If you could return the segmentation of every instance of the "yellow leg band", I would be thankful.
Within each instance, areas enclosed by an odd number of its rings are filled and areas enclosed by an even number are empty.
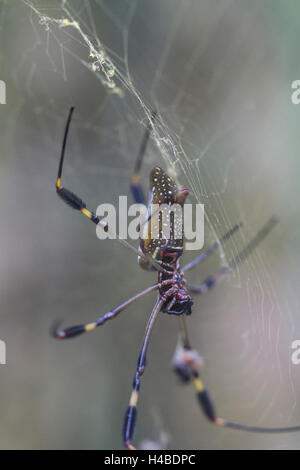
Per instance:
[[[93,323],[88,323],[90,324],[85,325],[85,331],[90,331],[96,328],[97,325],[94,321]]]
[[[201,380],[198,377],[194,379],[194,382],[197,392],[201,393],[202,391],[203,393],[204,387],[204,386]]]
[[[138,399],[138,391],[134,390],[133,389],[130,399],[129,406],[136,406]]]
[[[83,209],[82,207],[81,212],[85,215],[90,219],[92,218],[92,213],[88,210],[84,208]]]
[[[134,174],[132,177],[132,183],[137,184],[138,184],[139,180],[140,180],[140,178],[139,174]]]

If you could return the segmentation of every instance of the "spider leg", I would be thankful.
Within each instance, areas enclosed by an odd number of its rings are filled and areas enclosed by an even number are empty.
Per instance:
[[[224,279],[224,277],[238,267],[241,263],[245,261],[246,259],[263,240],[270,232],[278,222],[278,219],[274,216],[268,220],[262,228],[243,250],[239,253],[236,257],[232,258],[228,265],[220,268],[218,272],[208,277],[199,285],[187,285],[188,289],[192,292],[202,294],[213,288],[217,284]]]
[[[106,313],[95,321],[84,324],[72,326],[62,330],[58,328],[57,324],[53,327],[51,332],[53,337],[60,339],[65,339],[74,337],[93,330],[98,327],[104,324],[105,322],[114,318],[121,312],[133,303],[146,295],[158,289],[162,284],[157,284],[146,289],[134,296],[129,299],[111,311]]]
[[[241,228],[243,224],[240,222],[241,223],[237,224],[226,233],[218,240],[209,247],[206,251],[202,253],[198,256],[192,261],[184,266],[182,269],[183,273],[184,272],[190,269],[203,262],[211,255],[230,238],[237,231]]]
[[[256,433],[284,433],[295,432],[300,431],[300,426],[281,427],[277,427],[271,428],[267,427],[251,426],[229,421],[225,419],[218,417],[216,413],[214,405],[207,390],[206,390],[198,372],[199,371],[193,371],[193,377],[194,385],[196,389],[198,401],[205,416],[208,419],[214,424],[223,427],[239,430]]]
[[[191,347],[187,329],[186,324],[185,318],[184,316],[180,316],[178,319],[181,338],[182,343],[185,349],[191,349]]]
[[[183,348],[181,355],[177,356],[177,368],[174,369],[183,380],[184,382],[188,382],[192,379],[195,387],[199,403],[204,415],[209,421],[218,426],[255,433],[283,433],[296,432],[300,431],[300,426],[280,427],[269,428],[269,427],[250,426],[234,422],[218,417],[212,400],[202,381],[198,370],[200,361],[199,360],[200,357],[196,351],[192,349],[189,339],[184,317],[183,316],[179,318],[179,324]]]
[[[140,385],[140,380],[145,368],[147,351],[152,330],[153,326],[158,315],[163,305],[163,300],[159,298],[150,316],[147,324],[143,342],[142,347],[139,354],[136,371],[133,381],[133,389],[130,398],[129,405],[126,411],[123,428],[123,440],[126,447],[131,450],[136,450],[132,443],[132,441],[137,415],[137,405],[139,393]]]
[[[134,199],[136,203],[142,204],[146,204],[145,196],[142,188],[140,184],[140,175],[142,164],[146,149],[149,138],[152,130],[153,122],[156,116],[156,112],[153,111],[151,118],[148,122],[148,124],[143,137],[136,161],[133,176],[132,176],[130,188]]]

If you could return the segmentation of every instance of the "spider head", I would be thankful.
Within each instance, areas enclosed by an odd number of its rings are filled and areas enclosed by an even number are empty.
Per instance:
[[[184,315],[182,314],[190,315],[192,312],[191,308],[193,304],[193,302],[191,298],[184,289],[179,289],[177,293],[176,294],[175,301],[169,308],[170,301],[168,300],[162,310],[165,313],[176,315]]]

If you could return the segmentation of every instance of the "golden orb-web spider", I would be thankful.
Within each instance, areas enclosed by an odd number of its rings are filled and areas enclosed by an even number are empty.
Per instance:
[[[180,269],[180,258],[183,253],[183,239],[174,239],[171,227],[169,239],[151,239],[150,223],[150,217],[147,213],[144,230],[148,231],[141,241],[139,251],[116,234],[113,234],[117,240],[137,255],[140,266],[144,269],[156,270],[158,274],[158,281],[154,286],[149,287],[92,322],[74,326],[64,329],[53,329],[53,335],[59,339],[66,339],[91,331],[115,317],[133,303],[147,294],[157,291],[159,295],[148,321],[142,346],[138,357],[137,366],[133,381],[133,388],[124,420],[123,435],[124,444],[128,449],[135,450],[132,441],[137,415],[137,407],[141,378],[145,368],[147,350],[153,326],[160,312],[178,316],[181,339],[181,346],[176,348],[173,363],[173,369],[183,382],[187,383],[193,380],[200,406],[206,418],[216,425],[245,431],[267,433],[279,433],[300,431],[300,426],[271,428],[251,426],[240,424],[218,417],[209,394],[200,378],[199,369],[201,362],[200,357],[196,350],[191,347],[185,322],[185,316],[191,314],[192,300],[189,291],[202,294],[212,288],[249,256],[254,249],[269,233],[277,222],[277,218],[272,216],[245,248],[224,267],[215,274],[208,277],[198,286],[188,286],[183,276],[186,271],[203,262],[208,256],[212,254],[223,244],[239,229],[241,224],[235,226],[218,241],[185,266]],[[160,167],[154,167],[150,174],[150,184],[151,194],[149,203],[165,204],[169,206],[175,202],[183,206],[189,191],[184,186],[178,186]],[[64,135],[56,185],[57,194],[69,205],[83,214],[95,224],[100,226],[106,231],[112,233],[110,228],[106,222],[100,220],[95,213],[86,208],[86,204],[76,195],[62,186],[61,178],[67,138],[72,115],[74,108],[70,108]],[[154,117],[154,112],[146,130],[137,159],[131,185],[131,191],[136,202],[145,203],[145,197],[139,182],[141,168]]]

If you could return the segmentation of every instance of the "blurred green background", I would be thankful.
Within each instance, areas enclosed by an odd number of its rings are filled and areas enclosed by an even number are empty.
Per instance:
[[[300,78],[299,55],[299,1],[200,0],[34,1],[36,12],[23,0],[0,1],[0,78],[7,83],[7,105],[0,105],[1,283],[0,338],[7,343],[7,364],[0,366],[0,447],[4,449],[121,449],[121,429],[142,336],[155,296],[144,299],[96,332],[64,343],[50,338],[49,328],[59,318],[68,325],[91,321],[154,282],[155,274],[141,272],[134,257],[112,241],[98,241],[93,226],[61,202],[55,194],[55,182],[64,126],[70,104],[76,107],[68,143],[64,179],[67,187],[77,192],[93,209],[103,202],[118,203],[118,195],[129,195],[130,178],[149,110],[156,108],[159,114],[154,137],[149,144],[142,180],[147,188],[149,170],[158,163],[191,189],[193,201],[204,202],[207,220],[204,245],[208,245],[241,219],[245,225],[220,253],[189,274],[189,281],[197,283],[237,253],[273,213],[279,214],[280,223],[246,263],[211,293],[194,299],[193,315],[188,320],[193,344],[204,357],[203,377],[221,416],[248,424],[268,426],[294,425],[300,423],[300,366],[291,365],[291,342],[300,337],[299,292],[299,107],[291,103],[291,82]],[[162,314],[154,330],[142,386],[136,442],[146,439],[163,442],[169,449],[300,448],[298,435],[256,435],[215,428],[206,421],[198,408],[193,388],[180,386],[169,368],[177,339],[177,321],[172,317]],[[58,21],[71,16],[98,51],[104,51],[115,66],[114,81],[123,94],[114,93],[103,81],[103,71],[90,71],[93,60],[80,32],[73,27],[61,27]],[[186,261],[196,254],[188,252]]]

